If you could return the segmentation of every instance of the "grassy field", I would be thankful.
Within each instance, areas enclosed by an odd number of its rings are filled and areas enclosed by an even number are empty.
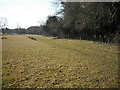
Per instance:
[[[2,42],[2,80],[3,88],[117,88],[118,86],[118,50],[117,46],[103,43],[99,43],[90,41],[78,40],[71,40],[65,39],[53,40],[52,37],[46,37],[38,35],[6,35],[7,39],[3,39]],[[28,36],[31,36],[37,39],[37,41],[29,39]]]

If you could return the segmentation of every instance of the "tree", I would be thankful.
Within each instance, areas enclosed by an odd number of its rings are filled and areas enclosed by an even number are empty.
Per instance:
[[[59,24],[58,23],[58,17],[56,16],[49,16],[46,22],[46,26],[44,28],[47,33],[51,36],[58,36],[59,35],[58,28]]]
[[[92,40],[102,41],[106,42],[110,42],[114,36],[114,35],[117,30],[119,20],[120,16],[118,13],[119,13],[119,3],[110,2],[98,3],[86,2],[88,3],[82,2],[78,3],[74,2],[65,2],[67,3],[62,3],[64,8],[64,26],[63,26],[68,35],[73,35],[70,37],[75,37],[77,38],[78,36],[83,39]]]
[[[2,31],[2,33],[5,33],[5,30],[7,30],[7,19],[3,17],[0,17],[0,28]]]

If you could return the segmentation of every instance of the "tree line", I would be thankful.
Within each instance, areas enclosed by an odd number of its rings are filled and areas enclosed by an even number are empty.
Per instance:
[[[60,14],[61,14],[61,18],[56,16],[53,16],[49,17],[46,23],[46,30],[50,35],[55,36],[59,36],[67,38],[76,39],[91,40],[95,41],[108,42],[108,43],[113,42],[118,42],[120,30],[120,7],[119,5],[120,3],[112,2],[101,2],[97,3],[89,2],[90,3],[83,2],[77,3],[79,2],[61,2],[63,8],[57,13]]]
[[[19,31],[16,33],[20,33],[37,34],[48,36],[60,37],[64,38],[75,39],[88,40],[104,42],[111,43],[119,43],[120,25],[120,7],[118,2],[58,2],[54,3],[58,6],[62,6],[61,7],[54,16],[49,16],[45,24],[40,26],[32,26],[27,29],[23,30],[23,29],[16,30],[16,29],[12,31]]]

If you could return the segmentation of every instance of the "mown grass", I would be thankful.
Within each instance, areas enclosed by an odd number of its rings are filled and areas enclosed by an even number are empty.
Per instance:
[[[3,87],[6,88],[100,88],[117,88],[118,86],[118,50],[116,45],[107,44],[103,43],[99,43],[90,41],[80,40],[71,40],[65,39],[53,40],[52,37],[46,37],[38,35],[7,35],[5,36],[9,39],[2,40],[2,60],[3,64],[2,68],[3,72],[2,71],[3,77]],[[37,41],[32,40],[27,37],[31,36],[37,39]]]

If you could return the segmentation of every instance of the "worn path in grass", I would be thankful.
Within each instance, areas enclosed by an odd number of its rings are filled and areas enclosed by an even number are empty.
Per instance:
[[[117,76],[118,70],[118,56],[117,46],[108,44],[100,43],[96,43],[91,41],[77,40],[69,40],[65,39],[53,40],[52,37],[46,37],[38,35],[6,35],[7,39],[2,40],[2,60],[3,64],[2,68],[3,72],[3,87],[8,88],[12,87],[16,88],[70,88],[92,88],[101,87],[110,88],[114,87],[114,88],[118,87],[117,78],[119,77]],[[37,41],[29,39],[28,36],[31,36],[37,39]]]

